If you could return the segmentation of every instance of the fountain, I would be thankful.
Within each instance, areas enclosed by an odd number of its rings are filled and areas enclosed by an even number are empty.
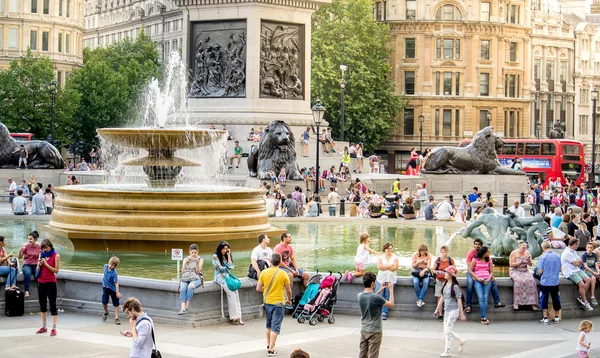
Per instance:
[[[263,190],[219,185],[213,173],[203,169],[202,176],[210,182],[203,185],[180,184],[183,167],[197,168],[203,164],[198,161],[219,161],[221,153],[206,156],[201,148],[210,146],[223,137],[224,131],[190,128],[164,128],[169,117],[185,115],[185,72],[178,53],[174,52],[170,59],[167,79],[161,92],[156,79],[149,86],[144,123],[152,123],[155,127],[127,128],[106,128],[97,130],[100,137],[106,142],[132,150],[145,150],[149,154],[145,157],[125,160],[118,163],[126,168],[142,166],[146,177],[146,184],[105,184],[64,186],[56,188],[57,196],[51,221],[45,229],[53,236],[69,239],[75,248],[101,250],[165,251],[177,246],[185,248],[193,242],[206,250],[212,249],[214,242],[222,240],[252,239],[251,244],[259,233],[278,235],[283,231],[270,225],[267,217]],[[176,156],[177,151],[198,149],[189,155],[191,159]]]

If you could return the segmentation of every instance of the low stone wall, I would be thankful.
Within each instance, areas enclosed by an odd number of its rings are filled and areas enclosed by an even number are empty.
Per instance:
[[[119,282],[123,303],[127,297],[134,296],[140,299],[145,310],[158,322],[177,325],[196,326],[218,323],[229,319],[221,319],[221,291],[219,286],[209,281],[202,287],[197,288],[188,314],[183,316],[176,315],[180,308],[178,286],[176,282],[126,277],[120,277]],[[58,275],[58,307],[66,311],[79,312],[101,316],[102,274],[62,271]],[[395,289],[395,308],[390,311],[389,316],[397,318],[432,319],[436,299],[433,295],[434,288],[432,283],[424,300],[426,305],[420,309],[416,305],[416,298],[411,277],[398,277]],[[533,320],[541,318],[541,313],[533,311],[513,311],[512,306],[512,280],[508,278],[498,278],[497,282],[500,292],[501,302],[508,306],[495,309],[490,295],[488,315],[489,320]],[[353,284],[341,283],[338,292],[338,299],[333,313],[359,316],[360,312],[357,302],[357,294],[363,290],[362,279],[354,279]],[[561,278],[562,318],[588,317],[600,315],[600,308],[588,313],[576,301],[577,294],[576,286],[566,279]],[[256,280],[242,279],[242,286],[239,291],[243,315],[245,320],[259,317],[262,295],[256,291]],[[36,312],[40,309],[37,300],[37,290],[33,282],[30,293],[31,297],[26,300],[25,312]],[[473,294],[474,309],[469,319],[476,321],[479,317],[476,293]],[[301,292],[301,283],[297,280],[294,284],[294,295]],[[227,318],[227,297],[223,294],[223,310]],[[0,310],[5,310],[4,295],[0,294]],[[462,278],[459,282],[465,292],[466,279]],[[19,278],[19,286],[22,287],[22,273]]]

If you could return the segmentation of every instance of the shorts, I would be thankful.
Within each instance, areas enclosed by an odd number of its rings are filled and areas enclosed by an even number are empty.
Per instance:
[[[118,307],[119,305],[119,300],[116,294],[116,292],[108,288],[104,287],[103,288],[102,303],[103,305],[107,305],[109,301],[109,295],[111,299],[114,307]]]
[[[304,271],[303,269],[297,269],[298,272],[300,277],[303,275]],[[280,269],[286,272],[291,272],[291,271],[283,267],[280,267]],[[288,265],[290,268],[295,269],[293,266],[294,265],[289,264],[291,265]]]
[[[355,262],[354,265],[355,263],[355,269],[356,267],[357,271],[364,271],[366,267],[366,264],[364,263],[359,263]]]
[[[11,193],[10,195],[9,193],[9,203],[10,203],[12,204],[15,197],[15,195]]]
[[[573,283],[577,285],[580,282],[587,276],[584,272],[580,270],[572,274],[568,279],[572,281]]]
[[[577,350],[577,354],[578,358],[585,358],[589,357],[588,352],[583,351],[579,350]]]
[[[593,274],[586,270],[581,270],[586,273],[588,277],[593,278],[591,277],[595,277]],[[591,270],[595,272],[596,271],[590,268]]]
[[[304,144],[309,145],[309,140],[304,140],[304,142],[303,140]]]
[[[281,305],[264,304],[266,321],[266,328],[271,330],[272,333],[280,334],[281,326],[283,319],[285,311],[285,306]]]

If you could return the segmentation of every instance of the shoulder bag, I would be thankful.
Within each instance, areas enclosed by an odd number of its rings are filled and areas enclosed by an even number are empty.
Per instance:
[[[229,273],[225,275],[225,281],[227,286],[229,290],[234,291],[238,290],[241,286],[242,284],[240,280],[237,277],[230,273]]]
[[[153,348],[152,353],[150,358],[162,358],[162,356],[160,352],[157,349],[154,332],[154,328],[152,323],[151,323],[149,319],[144,317],[145,318],[140,319],[140,322],[144,320],[149,321],[151,324],[151,329],[153,344]],[[136,326],[137,328],[137,323]]]

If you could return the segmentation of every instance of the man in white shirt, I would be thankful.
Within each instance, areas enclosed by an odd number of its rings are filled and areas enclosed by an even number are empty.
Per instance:
[[[438,220],[444,220],[448,221],[450,220],[454,220],[454,210],[448,196],[445,196],[443,202],[438,205],[437,212],[437,216]]]
[[[11,205],[11,210],[14,211],[14,206],[13,202],[14,198],[15,198],[17,185],[16,182],[14,182],[12,178],[8,178],[9,188],[4,191],[9,193],[9,202]]]
[[[275,217],[275,215],[277,207],[277,202],[272,193],[270,193],[266,199],[266,210],[268,217]]]
[[[582,264],[582,260],[576,251],[580,241],[576,238],[569,239],[569,246],[565,249],[561,255],[561,264],[563,276],[571,281],[578,286],[580,296],[576,298],[580,304],[584,306],[586,310],[590,311],[594,310],[586,298],[586,294],[591,284],[591,278],[579,268]]]
[[[327,197],[327,198],[329,205],[329,216],[331,216],[335,217],[336,215],[336,208],[338,201],[339,203],[340,198],[339,194],[336,192],[334,187],[330,187],[330,192]]]
[[[513,213],[518,217],[520,218],[524,218],[526,215],[524,208],[521,206],[519,200],[515,200],[514,203],[515,204],[508,209],[508,210]]]
[[[261,266],[263,270],[271,266],[271,258],[273,253],[272,249],[268,247],[270,240],[266,234],[260,234],[257,238],[259,245],[254,248],[251,254],[251,266],[256,272],[256,279],[260,276],[261,270]],[[249,269],[249,278],[252,270]]]

